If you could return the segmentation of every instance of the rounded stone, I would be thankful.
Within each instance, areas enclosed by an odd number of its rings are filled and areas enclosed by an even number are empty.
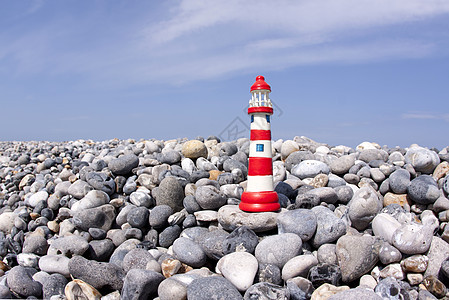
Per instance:
[[[68,268],[68,264],[70,260],[71,259],[67,257],[62,255],[45,255],[40,258],[39,262],[39,266],[40,270],[51,274],[52,273],[57,273],[61,274],[66,277],[70,277],[70,273]]]
[[[149,222],[149,212],[147,208],[145,207],[136,207],[129,211],[129,212],[127,216],[127,223],[128,223],[133,227],[142,229],[146,228]]]
[[[173,214],[174,212],[172,208],[170,206],[161,204],[163,205],[158,205],[153,208],[149,216],[149,223],[151,227],[156,228],[161,228],[165,227],[168,223],[168,220],[169,216]]]
[[[403,169],[399,169],[395,171],[389,176],[389,186],[392,192],[396,194],[403,194],[407,192],[407,189],[410,183],[410,174],[407,170]]]
[[[258,270],[258,262],[256,258],[251,254],[247,252],[236,252],[225,255],[218,262],[216,268],[218,272],[219,272],[237,288],[240,292],[246,291],[253,283],[256,274]]]
[[[110,171],[117,175],[126,175],[128,174],[135,168],[139,165],[139,160],[137,156],[133,154],[127,154],[129,155],[124,155],[120,157],[113,159],[108,163],[108,167]]]
[[[312,208],[312,212],[315,214],[317,221],[317,227],[316,232],[312,239],[312,245],[316,248],[324,244],[333,242],[346,233],[346,226],[343,220],[339,219],[330,209],[323,206],[317,206]]]
[[[211,185],[203,185],[205,186],[200,186],[196,189],[195,194],[195,198],[197,202],[201,207],[203,209],[217,209],[221,207],[226,203],[227,199],[225,195],[221,191],[215,187]]]
[[[39,255],[45,255],[47,252],[49,246],[47,241],[44,236],[38,235],[30,235],[25,238],[25,239],[22,250],[23,253],[33,253]]]
[[[23,297],[27,297],[32,296],[39,298],[42,294],[42,284],[37,281],[33,280],[32,276],[38,271],[34,269],[26,267],[19,266],[15,266],[8,272],[7,277],[7,282],[10,289],[14,292]]]
[[[362,187],[355,193],[352,199],[348,204],[349,207],[348,214],[352,224],[352,226],[359,230],[364,230],[374,218],[377,214],[383,207],[382,203],[376,193],[372,188],[368,187]]]
[[[73,235],[69,235],[71,236],[67,236],[56,238],[58,239],[53,240],[48,250],[48,254],[53,255],[57,255],[61,254],[70,257],[73,255],[82,255],[86,252],[89,247],[88,241],[80,236]]]
[[[68,265],[70,274],[74,277],[80,279],[98,289],[105,287],[111,288],[115,290],[121,290],[123,286],[124,274],[120,267],[112,263],[97,262],[92,260],[89,260],[81,256],[75,256],[71,258]]]
[[[308,278],[312,283],[316,289],[324,284],[330,284],[335,286],[338,285],[342,277],[340,269],[338,265],[329,264],[323,263],[325,264],[320,264],[312,267],[309,271]]]
[[[338,261],[336,253],[336,245],[334,244],[323,244],[318,248],[317,253],[317,258],[319,263],[322,264],[322,263],[333,264],[337,265]]]
[[[159,245],[166,248],[170,247],[173,243],[179,236],[181,232],[181,228],[177,225],[173,225],[173,226],[166,227],[159,235]]]
[[[329,174],[330,172],[330,168],[324,163],[320,161],[314,160],[304,160],[297,165],[292,168],[291,173],[297,177],[301,179],[308,178],[313,178],[319,174]]]
[[[171,207],[175,213],[183,209],[184,191],[182,186],[176,178],[172,177],[165,177],[161,182],[157,190],[156,197],[156,205],[167,205]]]
[[[273,264],[281,268],[284,266],[287,261],[296,256],[300,253],[302,244],[301,238],[297,235],[292,233],[286,233],[282,234],[276,235],[266,237],[257,245],[255,251],[255,255],[259,263],[266,264]]]
[[[363,299],[378,300],[382,300],[383,298],[381,297],[373,291],[371,290],[360,288],[356,288],[354,289],[353,289],[342,291],[333,295],[328,298],[328,300],[356,300]]]
[[[183,144],[181,152],[184,157],[192,159],[196,159],[200,157],[202,157],[207,158],[207,154],[208,154],[207,148],[204,143],[198,140],[191,140],[189,141],[188,141]]]
[[[297,143],[292,140],[287,140],[282,143],[280,151],[281,155],[281,159],[283,160],[287,159],[290,154],[294,152],[299,151],[299,147]]]
[[[137,299],[149,299],[155,296],[158,289],[159,284],[165,279],[163,275],[154,271],[141,269],[131,269],[127,274],[124,280],[123,288],[120,295],[120,299],[126,300]]]
[[[400,227],[393,233],[392,240],[392,244],[400,251],[405,254],[420,254],[426,252],[430,247],[433,235],[433,230],[429,227],[418,224],[405,224]]]
[[[332,172],[333,173],[338,175],[342,175],[347,173],[352,166],[354,165],[355,161],[355,157],[352,155],[344,155],[332,161],[331,161],[329,165]]]
[[[73,222],[76,227],[84,231],[87,231],[91,228],[98,228],[102,229],[106,231],[110,229],[114,221],[116,216],[115,209],[112,205],[108,204],[97,207],[86,209],[74,213]]]
[[[279,214],[277,221],[278,230],[280,234],[285,233],[295,233],[300,237],[302,241],[307,241],[311,239],[314,234],[316,230],[317,224],[316,216],[311,210],[307,209],[296,209],[294,210],[286,211]]]
[[[405,155],[405,162],[412,165],[415,170],[422,173],[427,174],[431,174],[438,165],[440,163],[440,159],[437,153],[433,151],[422,147],[416,146],[408,149]]]
[[[127,273],[132,269],[145,269],[148,263],[148,262],[153,261],[155,260],[153,256],[146,250],[141,248],[136,248],[131,250],[127,253],[123,259],[122,267],[125,273]]]
[[[434,203],[438,199],[440,195],[440,191],[437,184],[433,178],[429,175],[421,175],[412,180],[409,185],[407,190],[411,200],[417,203],[421,204],[425,204],[425,205]]]
[[[49,299],[53,296],[64,296],[65,294],[65,286],[67,285],[68,281],[63,275],[59,274],[52,274],[44,281],[43,286],[43,298],[45,299]]]
[[[204,277],[196,279],[187,287],[187,299],[192,300],[208,300],[216,298],[219,294],[221,300],[236,300],[243,299],[240,293],[234,285],[226,279],[222,277],[213,276],[211,277]]]
[[[176,257],[182,262],[186,264],[195,268],[202,267],[206,262],[206,255],[203,249],[196,243],[188,238],[180,237],[174,241],[173,246],[173,252]]]
[[[286,281],[291,278],[299,276],[305,278],[310,270],[313,266],[318,265],[318,261],[315,256],[310,254],[301,255],[294,257],[287,262],[282,269],[282,280]]]

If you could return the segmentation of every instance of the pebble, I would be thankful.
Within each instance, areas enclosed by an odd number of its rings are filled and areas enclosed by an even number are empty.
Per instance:
[[[333,242],[346,233],[346,226],[344,222],[340,219],[329,209],[323,206],[317,206],[312,208],[312,212],[316,215],[317,225],[316,233],[312,239],[312,243],[315,248],[319,248],[320,246],[324,244]]]
[[[207,148],[204,143],[198,140],[191,140],[184,143],[183,143],[181,152],[184,157],[191,159],[196,159],[200,157],[207,158],[208,151]]]
[[[85,282],[91,285],[96,289],[100,289],[104,287],[109,287],[115,290],[121,290],[123,286],[123,281],[125,276],[121,268],[115,264],[102,262],[98,262],[86,259],[80,256],[75,256],[71,258],[68,264],[69,271],[72,276]]]
[[[380,296],[384,299],[410,299],[410,296],[408,292],[404,287],[404,286],[400,284],[400,281],[399,281],[393,277],[387,277],[387,278],[380,280],[374,291]]]
[[[271,230],[276,228],[277,226],[276,222],[278,214],[277,212],[272,212],[254,213],[244,212],[239,209],[237,205],[223,205],[218,211],[218,221],[223,228],[228,231],[231,231],[241,226],[246,226],[255,232],[263,232]]]
[[[277,221],[278,232],[282,234],[283,233],[295,233],[300,237],[302,241],[307,241],[311,239],[315,232],[317,227],[317,219],[315,214],[309,209],[294,209],[296,210],[285,211],[279,214]]]
[[[396,194],[403,194],[407,192],[407,189],[410,183],[410,174],[407,170],[403,169],[396,169],[389,177],[389,186],[392,192]]]
[[[280,286],[269,283],[264,282],[260,282],[253,285],[245,292],[243,300],[258,299],[288,299],[289,293],[287,289]]]
[[[411,299],[433,298],[444,296],[443,284],[449,279],[448,247],[449,233],[446,224],[449,220],[449,179],[446,148],[439,153],[416,145],[405,148],[389,148],[366,142],[355,148],[322,144],[304,137],[296,137],[288,141],[279,140],[273,143],[273,179],[282,209],[276,212],[250,213],[240,211],[237,204],[247,184],[249,138],[224,143],[213,137],[206,139],[146,140],[128,140],[53,142],[0,142],[0,275],[9,286],[12,268],[27,268],[30,285],[39,285],[39,298],[66,299],[82,298],[99,299],[141,298],[176,299],[195,298],[187,292],[194,282],[216,277],[222,282],[198,295],[207,299],[219,294],[234,299],[264,298],[317,299],[331,297],[325,290],[339,291],[330,298],[376,299],[372,291],[383,297]],[[178,256],[189,256],[190,248],[205,259],[195,266],[195,257],[190,257],[195,267],[184,262]],[[0,298],[24,297],[5,285],[0,285]],[[251,270],[237,271],[242,257],[251,257]],[[142,273],[155,272],[157,280],[145,288],[146,276]],[[178,247],[183,238],[196,246]],[[281,239],[288,234],[298,240],[289,243]],[[139,273],[137,280],[129,279],[134,272]],[[372,265],[376,254],[379,260]],[[355,271],[347,271],[352,264]]]
[[[181,185],[177,179],[173,177],[165,177],[161,182],[157,190],[156,197],[156,205],[167,205],[172,208],[174,212],[182,210],[183,208],[184,191]]]
[[[378,300],[382,300],[382,297],[381,297],[373,291],[371,290],[361,288],[357,288],[355,289],[351,289],[342,291],[335,294],[329,297],[328,300],[356,300],[363,299]]]
[[[332,296],[334,295],[350,289],[348,286],[336,286],[332,284],[326,283],[325,283],[320,286],[312,293],[311,298],[311,299],[315,300],[328,299]]]
[[[203,185],[205,186],[200,186],[196,189],[195,194],[195,199],[202,209],[210,210],[217,209],[223,206],[227,201],[226,196],[218,189],[214,186],[210,185]]]
[[[429,175],[421,175],[412,180],[409,185],[407,190],[410,197],[413,201],[419,204],[425,204],[425,205],[434,203],[440,196],[440,192],[437,184],[433,178]]]
[[[336,244],[336,253],[342,276],[342,282],[351,282],[359,278],[370,271],[374,267],[378,260],[378,256],[380,245],[380,241],[371,236],[356,236],[346,235],[339,238]]]
[[[212,276],[214,277],[207,277],[195,279],[192,283],[188,285],[187,290],[187,299],[192,300],[206,300],[213,299],[219,295],[221,300],[234,300],[243,299],[240,293],[234,285],[226,279],[222,277]]]
[[[33,296],[39,298],[42,294],[42,284],[34,280],[33,280],[32,276],[38,271],[33,268],[19,266],[15,266],[8,272],[7,277],[8,287],[15,293],[22,297],[26,297]]]
[[[110,171],[117,175],[126,175],[128,174],[135,168],[139,165],[139,160],[137,156],[133,154],[127,154],[111,160],[108,164],[108,169],[109,167]]]
[[[58,273],[66,277],[70,277],[69,267],[68,266],[70,260],[71,259],[67,257],[62,255],[44,255],[46,256],[42,256],[39,260],[39,266],[40,270],[46,272],[50,274],[54,273]]]
[[[282,271],[282,280],[286,281],[291,278],[299,276],[305,278],[311,268],[319,263],[317,258],[313,255],[309,254],[302,255],[296,256],[291,259],[283,266]]]
[[[416,171],[421,172],[427,174],[431,174],[436,167],[437,167],[440,162],[440,160],[437,153],[431,150],[419,146],[415,146],[408,149],[405,155],[405,162],[411,164]]]
[[[291,169],[291,173],[297,177],[301,179],[308,178],[313,178],[319,174],[329,174],[330,170],[329,166],[324,163],[320,161],[314,160],[305,160],[303,161],[302,161]]]
[[[418,224],[405,224],[395,230],[392,236],[392,245],[396,247],[400,251],[404,254],[418,254],[426,252],[429,248],[431,244],[433,234],[433,230],[427,226],[422,225]]]
[[[273,264],[281,268],[292,258],[298,255],[301,250],[302,242],[299,236],[295,234],[291,233],[278,234],[280,235],[269,236],[260,241],[255,250],[255,256],[259,263],[266,264]]]
[[[197,268],[202,267],[206,262],[206,254],[202,248],[196,243],[188,238],[180,237],[173,242],[173,252],[176,257],[182,262],[190,266]]]
[[[150,270],[136,269],[131,269],[127,274],[124,280],[123,287],[121,294],[121,299],[125,300],[136,299],[148,299],[155,296],[158,289],[159,284],[165,279],[163,275],[159,273]]]
[[[65,288],[68,282],[66,278],[63,275],[59,274],[52,274],[44,281],[43,286],[43,297],[44,299],[48,299],[52,297],[53,296],[64,296],[65,292]]]
[[[351,221],[352,226],[359,230],[363,230],[367,228],[367,227],[377,214],[379,213],[383,206],[381,201],[376,193],[372,188],[368,187],[363,187],[356,191],[348,206],[349,207],[348,214],[349,218]]]
[[[241,292],[246,291],[253,283],[256,274],[258,270],[258,260],[251,254],[247,252],[233,252],[222,257],[218,262],[216,267],[217,273],[222,274],[224,278],[228,280]]]

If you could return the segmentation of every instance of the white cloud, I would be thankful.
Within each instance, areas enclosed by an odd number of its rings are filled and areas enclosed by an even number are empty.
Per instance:
[[[432,113],[424,112],[408,112],[410,113],[405,113],[401,115],[402,119],[406,119],[425,120],[442,120],[448,122],[449,122],[449,114]]]
[[[282,0],[277,1],[259,0],[239,1],[182,0],[168,11],[158,11],[157,22],[153,11],[148,11],[144,18],[134,20],[117,18],[124,12],[115,7],[106,18],[104,12],[70,17],[63,15],[51,19],[38,28],[31,28],[23,34],[3,32],[0,36],[0,44],[5,45],[0,51],[0,59],[12,59],[14,67],[12,74],[39,73],[54,75],[65,74],[81,74],[96,84],[126,85],[159,83],[182,84],[196,80],[213,79],[222,76],[231,76],[237,72],[251,73],[257,70],[277,70],[307,64],[340,63],[353,63],[380,60],[418,58],[431,55],[438,49],[447,49],[439,45],[440,39],[446,41],[449,37],[420,35],[414,31],[413,37],[409,33],[393,32],[397,25],[416,25],[449,12],[449,1],[443,0],[374,0],[322,0],[304,1]],[[48,5],[44,5],[38,0],[30,10],[37,14],[48,9]],[[432,30],[432,35],[445,34],[439,31]],[[105,22],[99,30],[99,20]],[[414,26],[413,30],[426,30]]]

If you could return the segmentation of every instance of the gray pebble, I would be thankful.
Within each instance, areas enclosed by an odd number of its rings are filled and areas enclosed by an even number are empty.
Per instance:
[[[110,171],[117,175],[126,175],[128,174],[135,168],[139,165],[139,160],[137,156],[133,154],[128,154],[111,160],[108,164]]]

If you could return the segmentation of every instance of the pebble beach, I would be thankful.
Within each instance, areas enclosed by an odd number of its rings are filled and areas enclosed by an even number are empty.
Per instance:
[[[158,299],[162,300],[257,299],[313,300],[406,299],[449,299],[449,146],[443,149],[427,148],[415,144],[405,148],[382,146],[374,142],[362,142],[354,148],[341,145],[330,145],[302,136],[272,142],[274,186],[282,209],[275,212],[250,213],[239,210],[240,197],[245,190],[248,170],[249,139],[243,138],[230,142],[211,136],[206,138],[162,140],[126,140],[50,142],[0,142],[0,299]]]

